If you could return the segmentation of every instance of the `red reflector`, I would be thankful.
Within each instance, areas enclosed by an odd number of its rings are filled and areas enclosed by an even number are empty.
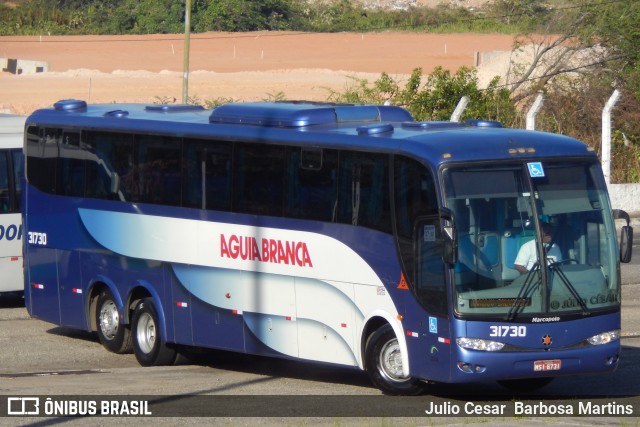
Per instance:
[[[72,288],[72,293],[78,294],[82,294],[82,289],[78,288]]]
[[[19,259],[19,257],[11,257],[11,261],[18,261]]]
[[[346,323],[342,323],[341,326],[342,328],[346,328],[347,326],[347,324]]]
[[[177,301],[176,304],[177,307],[185,308],[189,306],[188,305],[186,302],[183,302]]]
[[[33,283],[33,287],[36,289],[44,289],[44,285],[43,284]]]
[[[292,320],[291,316],[287,316],[286,315],[285,320],[289,321]]]

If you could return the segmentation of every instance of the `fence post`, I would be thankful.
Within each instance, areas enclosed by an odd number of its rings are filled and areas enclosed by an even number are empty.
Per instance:
[[[466,108],[468,104],[469,100],[469,96],[462,96],[459,101],[455,109],[450,118],[451,123],[452,122],[459,122],[462,114]]]
[[[540,92],[528,112],[526,116],[526,130],[535,130],[535,120],[538,113],[542,106],[544,99],[544,95]]]
[[[190,40],[190,27],[191,5],[191,0],[185,0],[185,24],[184,41],[183,64],[182,104],[188,104],[188,90],[189,68]]]
[[[607,102],[602,112],[602,128],[601,151],[601,159],[603,172],[606,183],[608,187],[610,183],[611,157],[611,112],[618,100],[620,93],[616,88]]]

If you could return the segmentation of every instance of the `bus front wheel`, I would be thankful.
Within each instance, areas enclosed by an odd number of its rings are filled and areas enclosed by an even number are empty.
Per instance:
[[[100,294],[98,298],[96,314],[96,321],[98,336],[101,343],[106,349],[112,352],[120,354],[130,352],[132,348],[132,344],[131,333],[129,327],[121,322],[121,317],[115,299],[109,290],[105,289]]]
[[[137,305],[134,311],[132,321],[133,347],[134,353],[137,360],[142,366],[159,366],[172,364],[176,357],[176,350],[167,346],[162,340],[158,315],[154,304],[152,300],[147,298],[140,301]]]
[[[365,368],[373,384],[380,389],[386,394],[393,395],[417,395],[423,393],[426,388],[426,383],[415,378],[409,377],[403,375],[403,369],[401,349],[396,336],[391,326],[387,324],[374,332],[367,341],[365,349]]]

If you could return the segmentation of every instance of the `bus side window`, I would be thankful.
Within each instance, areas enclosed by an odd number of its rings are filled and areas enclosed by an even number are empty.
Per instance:
[[[341,154],[339,180],[338,205],[337,222],[367,227],[390,233],[391,229],[391,222],[389,188],[389,159],[387,155],[381,154],[344,151]]]
[[[58,149],[59,156],[58,163],[58,171],[60,175],[58,181],[60,187],[57,189],[57,193],[62,195],[80,197],[84,196],[85,176],[84,168],[85,164],[83,153],[80,146],[80,134],[77,132],[69,132],[65,131],[62,136]]]
[[[4,151],[0,151],[0,213],[5,213],[10,211],[10,199],[9,176],[9,172],[7,158],[8,153]]]
[[[443,261],[443,236],[440,217],[435,217],[419,219],[416,224],[415,236],[414,240],[416,253],[416,269],[413,290],[426,309],[431,313],[446,316],[448,312],[445,265]]]
[[[100,132],[86,132],[82,134],[86,160],[86,197],[116,200],[131,200],[129,191],[132,186],[130,173],[132,161],[133,139],[130,135],[122,133]]]
[[[183,162],[183,206],[202,209],[229,211],[231,204],[231,169],[232,145],[228,142],[185,139]]]
[[[284,147],[258,144],[242,143],[236,145],[236,152],[234,158],[234,189],[233,210],[237,212],[261,215],[282,216],[283,210],[284,182]]]
[[[160,204],[174,206],[181,206],[181,139],[172,137],[151,135],[136,135],[135,141],[134,166],[134,180],[135,184],[131,199],[138,202]]]
[[[58,153],[58,143],[62,135],[62,130],[55,128],[41,128],[34,126],[30,126],[27,130],[26,152],[28,165],[27,170],[29,182],[41,191],[51,194],[55,194],[56,190],[56,168]]]
[[[13,185],[14,189],[13,206],[13,211],[17,212],[21,212],[22,179],[24,176],[24,158],[21,149],[11,150],[11,157],[13,164]]]
[[[287,217],[331,222],[333,219],[336,201],[337,183],[338,155],[336,150],[319,149],[309,150],[296,147],[288,149],[287,158],[287,192],[285,213]]]
[[[414,283],[415,275],[414,230],[418,218],[427,215],[437,215],[438,209],[434,180],[426,168],[416,161],[396,155],[394,163],[395,206],[398,246],[405,270],[406,278],[410,284]]]

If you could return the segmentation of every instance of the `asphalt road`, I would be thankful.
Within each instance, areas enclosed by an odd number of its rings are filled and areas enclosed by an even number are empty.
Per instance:
[[[103,425],[125,422],[141,425],[205,424],[210,425],[455,425],[520,425],[529,426],[545,424],[570,425],[637,425],[640,413],[640,253],[636,244],[634,261],[622,266],[623,290],[622,319],[622,355],[619,368],[611,375],[558,378],[535,395],[513,395],[496,385],[434,386],[428,396],[398,400],[388,398],[372,387],[366,375],[358,370],[211,351],[204,351],[185,364],[177,366],[141,368],[133,355],[115,355],[103,349],[95,335],[49,324],[29,317],[20,299],[0,299],[0,409],[5,410],[10,396],[39,396],[43,402],[47,397],[76,396],[76,400],[88,399],[113,399],[117,404],[124,405],[123,400],[139,399],[147,402],[155,416],[128,418],[81,417],[77,418],[33,418],[0,416],[0,425]],[[497,410],[503,405],[510,411],[517,400],[528,402],[548,402],[556,410],[563,409],[565,404],[614,404],[623,409],[632,404],[633,417],[568,417],[562,414],[546,417],[505,415],[501,417],[483,411]],[[426,417],[424,412],[431,403],[442,404],[444,409],[459,408],[461,416]],[[481,404],[480,415],[466,412]],[[186,395],[211,395],[201,401]],[[169,419],[169,414],[189,417]],[[214,418],[203,418],[191,415],[210,416]]]
[[[640,234],[636,234],[633,247],[633,254],[631,262],[627,264],[621,264],[622,283],[625,284],[640,283]],[[633,230],[637,230],[636,233],[640,233],[640,226],[636,226]]]

